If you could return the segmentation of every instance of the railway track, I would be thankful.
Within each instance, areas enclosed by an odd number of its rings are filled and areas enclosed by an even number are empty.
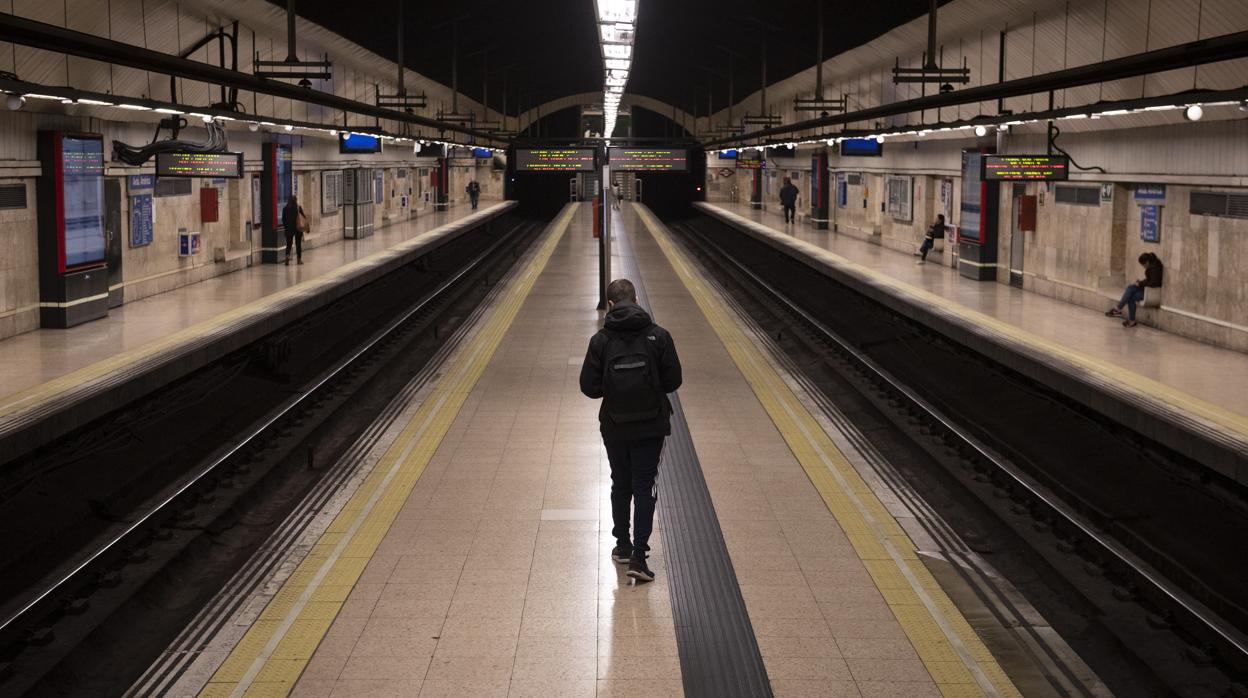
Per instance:
[[[1014,546],[1028,547],[1023,566],[1044,565],[1066,582],[1053,594],[1079,610],[1069,614],[1077,627],[1081,615],[1098,631],[1070,630],[1085,637],[1072,643],[1119,695],[1245,695],[1248,647],[1243,630],[1243,562],[1207,556],[1236,549],[1229,541],[1248,529],[1242,494],[1211,487],[1169,453],[1078,408],[1069,401],[947,341],[811,269],[710,218],[669,221],[669,226],[719,284],[726,297],[767,332],[815,390],[835,393],[850,385],[899,433],[928,454],[928,467],[944,469],[941,479],[956,481],[979,506],[981,534],[971,534],[969,544],[997,557],[1018,553]],[[1144,485],[1114,486],[1118,462],[1135,464],[1145,484],[1158,488],[1141,501]],[[1066,439],[1054,441],[1054,429],[995,430],[1012,418],[1027,424],[1048,418],[1066,429]],[[1223,574],[1204,575],[1200,570],[1230,564]],[[1184,540],[1203,540],[1199,550],[1184,548]]]
[[[9,579],[0,620],[0,695],[118,695],[274,529],[296,503],[330,471],[323,466],[348,450],[397,391],[434,356],[542,228],[539,222],[508,218],[434,250],[406,268],[357,291],[313,317],[279,328],[259,343],[220,360],[197,376],[174,384],[33,454],[26,462],[7,464],[0,507],[12,518],[47,519],[49,539],[11,556],[3,565],[12,572],[24,564],[34,568]],[[173,419],[222,419],[199,430],[200,452],[173,437],[142,453],[142,462],[126,455]],[[51,490],[76,478],[87,484],[58,491],[64,506],[40,511],[27,504],[33,490]],[[103,467],[125,473],[109,479],[109,491],[92,498],[93,473]],[[145,478],[156,480],[126,504],[126,493]],[[221,414],[236,402],[237,419]],[[79,511],[73,525],[59,520]],[[101,438],[101,432],[128,436]]]

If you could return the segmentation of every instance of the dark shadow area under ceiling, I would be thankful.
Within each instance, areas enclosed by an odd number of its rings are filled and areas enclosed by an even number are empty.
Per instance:
[[[759,88],[761,77],[761,49],[766,35],[769,84],[815,65],[817,2],[824,3],[824,59],[855,48],[926,13],[931,0],[890,0],[871,3],[843,0],[640,0],[635,61],[627,92],[647,96],[705,115],[709,92],[714,110],[727,106],[728,49],[737,54],[733,59],[734,93],[738,100]],[[404,11],[406,28],[405,63],[407,67],[448,86],[452,80],[452,23],[457,21],[460,58],[458,72],[460,92],[479,102],[483,89],[483,69],[487,71],[490,108],[501,110],[505,82],[509,114],[570,94],[602,90],[602,76],[592,0],[480,0],[457,2],[408,2]],[[392,61],[396,56],[398,0],[381,0],[353,5],[336,0],[296,0],[298,14]],[[285,0],[269,0],[281,8]]]

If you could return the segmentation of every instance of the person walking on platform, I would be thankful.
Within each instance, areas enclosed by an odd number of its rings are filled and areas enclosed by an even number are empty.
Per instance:
[[[618,210],[621,208],[623,199],[623,191],[619,181],[613,183],[611,187],[613,194],[613,207]]]
[[[935,222],[926,232],[922,243],[919,250],[916,254],[920,257],[919,264],[925,263],[927,255],[933,247],[935,239],[943,239],[945,236],[945,219],[944,214],[938,214]]]
[[[1126,287],[1120,301],[1105,314],[1111,317],[1121,317],[1124,305],[1128,308],[1128,318],[1122,322],[1125,327],[1134,327],[1138,324],[1136,318],[1137,303],[1144,301],[1145,288],[1151,287],[1156,288],[1161,288],[1164,266],[1155,253],[1147,252],[1140,255],[1137,260],[1144,268],[1144,278],[1140,279]]]
[[[475,180],[471,180],[466,187],[466,190],[469,195],[471,204],[471,209],[475,211],[478,207],[478,203],[480,194],[480,184]]]
[[[599,413],[600,429],[609,461],[612,483],[610,495],[613,523],[612,534],[617,542],[610,555],[615,562],[628,565],[627,575],[640,582],[652,582],[655,576],[646,563],[656,503],[656,480],[665,437],[671,434],[670,416],[673,410],[668,395],[682,385],[682,370],[671,334],[654,323],[648,313],[636,304],[635,286],[627,279],[616,279],[607,288],[608,311],[602,328],[591,338],[580,376],[580,391],[591,399],[603,398]],[[630,540],[630,500],[634,508],[633,528]]]
[[[286,255],[285,264],[289,266],[292,247],[292,243],[295,248],[297,263],[302,265],[302,243],[304,235],[308,229],[307,218],[302,208],[298,203],[296,195],[292,194],[288,200],[282,212],[282,220],[286,242]]]
[[[790,223],[794,222],[797,199],[799,195],[799,190],[791,181],[789,177],[783,178],[783,185],[779,192],[779,197],[784,213],[785,223]]]

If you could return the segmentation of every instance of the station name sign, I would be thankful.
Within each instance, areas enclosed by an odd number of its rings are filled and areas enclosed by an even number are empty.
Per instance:
[[[595,150],[591,148],[544,148],[542,149],[516,149],[515,154],[515,171],[520,172],[577,172],[594,170]]]
[[[242,178],[243,174],[243,154],[239,152],[175,152],[171,153],[156,153],[156,177]]]
[[[688,153],[686,149],[638,148],[610,147],[609,152],[610,167],[614,170],[649,172],[683,172],[688,171]]]
[[[990,181],[1063,181],[1068,179],[1069,169],[1069,158],[1064,155],[1005,155],[987,154],[982,157],[982,180]]]

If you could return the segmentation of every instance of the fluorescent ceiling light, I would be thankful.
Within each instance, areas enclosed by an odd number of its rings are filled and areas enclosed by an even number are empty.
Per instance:
[[[600,39],[603,44],[632,44],[634,38],[635,28],[632,24],[620,23],[612,24],[600,24]]]
[[[151,108],[146,106],[139,105],[133,104],[126,104],[121,104],[115,105],[119,108],[140,111],[151,110]]]
[[[597,4],[599,21],[606,22],[634,22],[637,15],[637,0],[598,0]]]
[[[607,69],[619,70],[623,70],[627,71],[630,67],[632,61],[628,59],[623,59],[607,58],[604,62]]]
[[[27,98],[40,99],[51,100],[55,100],[59,101],[65,98],[60,97],[48,95],[29,93],[23,95]]]
[[[626,59],[631,58],[632,50],[631,45],[623,44],[604,44],[602,47],[604,57],[611,58],[619,58]]]
[[[153,111],[160,113],[176,115],[180,115],[186,113],[177,109],[165,108],[157,108]]]
[[[76,101],[80,104],[92,105],[107,106],[112,106],[113,103],[106,101],[83,98],[81,98]]]

